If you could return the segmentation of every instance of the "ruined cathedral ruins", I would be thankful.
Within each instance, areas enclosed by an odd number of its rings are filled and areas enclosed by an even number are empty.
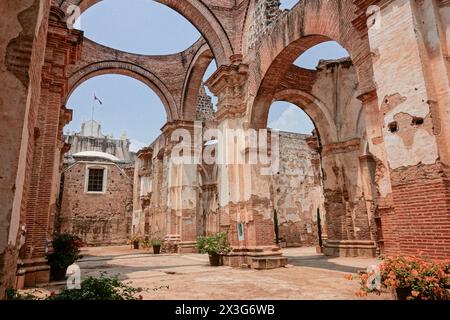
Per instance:
[[[89,244],[117,243],[138,235],[165,239],[171,251],[192,253],[197,236],[225,231],[234,250],[224,258],[226,264],[237,267],[245,265],[258,269],[281,267],[287,263],[280,246],[316,245],[318,227],[323,230],[325,255],[367,256],[423,253],[427,258],[450,259],[450,0],[301,0],[290,10],[280,10],[280,0],[155,0],[183,15],[203,36],[183,52],[165,56],[135,55],[103,46],[87,38],[71,25],[76,7],[82,13],[100,0],[1,0],[0,5],[0,135],[1,153],[0,186],[0,297],[22,277],[28,286],[48,282],[49,268],[44,257],[53,235],[62,229],[85,235]],[[84,135],[64,136],[64,126],[72,120],[72,111],[66,107],[69,95],[87,79],[104,74],[127,75],[144,83],[159,96],[165,107],[167,121],[158,140],[131,156],[125,141],[117,141],[91,142],[98,150],[82,150]],[[289,102],[304,110],[316,125],[312,135],[298,135],[267,129],[269,108],[276,101]],[[350,59],[322,61],[315,70],[304,69],[292,64],[300,55],[317,44],[335,40],[349,52]],[[88,215],[72,203],[85,204],[98,196],[99,215]],[[212,59],[217,62],[218,70],[203,84],[203,76]],[[217,110],[212,109],[204,85],[218,98]],[[113,221],[102,205],[112,206]],[[103,227],[91,227],[100,221]]]

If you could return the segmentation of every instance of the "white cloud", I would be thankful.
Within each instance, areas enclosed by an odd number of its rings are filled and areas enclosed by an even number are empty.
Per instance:
[[[290,105],[277,119],[272,121],[269,125],[270,128],[275,129],[282,131],[298,133],[307,134],[311,134],[314,129],[314,125],[311,120],[306,114],[305,112],[300,109],[296,106]]]
[[[142,149],[149,146],[148,145],[148,144],[137,140],[135,139],[130,139],[131,144],[130,145],[130,151],[133,152],[137,152]]]

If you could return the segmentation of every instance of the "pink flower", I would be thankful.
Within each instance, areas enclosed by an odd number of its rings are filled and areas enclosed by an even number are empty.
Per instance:
[[[412,291],[411,293],[413,297],[418,297],[420,293],[417,291]]]

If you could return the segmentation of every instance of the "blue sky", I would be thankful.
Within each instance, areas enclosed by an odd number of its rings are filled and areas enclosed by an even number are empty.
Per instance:
[[[135,0],[131,1],[115,0],[105,0],[92,7],[83,14],[77,25],[90,39],[113,48],[140,54],[167,54],[179,52],[187,48],[200,37],[199,33],[187,20],[171,9],[151,0]],[[103,133],[119,137],[124,131],[132,141],[135,150],[152,142],[160,133],[160,128],[165,124],[166,118],[164,107],[155,93],[142,83],[129,77],[114,75],[105,75],[90,79],[79,86],[70,97],[67,106],[74,110],[74,120],[66,127],[65,132],[79,130],[82,121],[91,119],[94,92],[102,100],[103,105],[95,104],[94,118],[102,123]],[[270,127],[292,132],[310,133],[314,126],[304,112],[297,107],[284,103],[275,103],[271,109],[269,123]],[[319,59],[330,59],[343,57],[349,54],[336,43],[330,42],[311,49],[300,57],[296,64],[303,67],[314,69]],[[291,8],[298,0],[282,0],[282,8]],[[213,62],[205,75],[205,79],[216,70]]]

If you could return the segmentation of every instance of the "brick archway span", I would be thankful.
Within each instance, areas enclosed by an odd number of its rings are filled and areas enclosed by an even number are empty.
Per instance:
[[[182,108],[182,115],[183,119],[188,120],[195,120],[196,116],[197,103],[199,91],[203,81],[203,78],[208,67],[214,58],[214,55],[209,47],[206,43],[200,47],[191,61],[191,63],[188,69],[183,88],[183,92],[181,104]]]
[[[230,63],[230,58],[234,53],[230,39],[224,27],[221,22],[207,5],[204,0],[153,0],[167,6],[177,12],[189,21],[204,37],[213,51],[217,61],[218,65],[226,65]],[[102,0],[54,0],[66,13],[66,9],[71,5],[79,5],[82,13],[83,12]]]
[[[257,42],[250,55],[255,58],[249,61],[250,69],[257,68],[260,72],[251,75],[252,90],[256,97],[249,111],[250,122],[257,127],[265,125],[264,115],[269,109],[279,83],[280,83],[297,58],[314,46],[327,41],[337,41],[349,52],[356,70],[360,93],[372,92],[375,87],[373,81],[373,73],[370,49],[367,37],[367,31],[363,28],[358,29],[353,25],[358,17],[355,13],[357,9],[352,0],[330,1],[305,0],[300,2],[287,13],[283,14],[274,22],[266,36]]]
[[[282,101],[291,103],[297,106],[305,112],[312,120],[320,136],[322,144],[326,145],[326,144],[337,141],[338,137],[337,129],[330,113],[323,103],[316,97],[311,94],[305,92],[297,89],[287,89],[278,92],[275,94],[273,102]],[[268,121],[269,110],[264,114],[266,125]]]
[[[69,79],[69,89],[65,101],[67,101],[73,91],[84,82],[92,78],[100,75],[111,74],[125,75],[145,83],[150,89],[156,93],[161,100],[165,108],[167,115],[167,120],[171,121],[179,118],[175,101],[168,89],[161,80],[149,71],[137,65],[128,62],[120,61],[103,61],[91,64],[84,67],[75,72]]]

